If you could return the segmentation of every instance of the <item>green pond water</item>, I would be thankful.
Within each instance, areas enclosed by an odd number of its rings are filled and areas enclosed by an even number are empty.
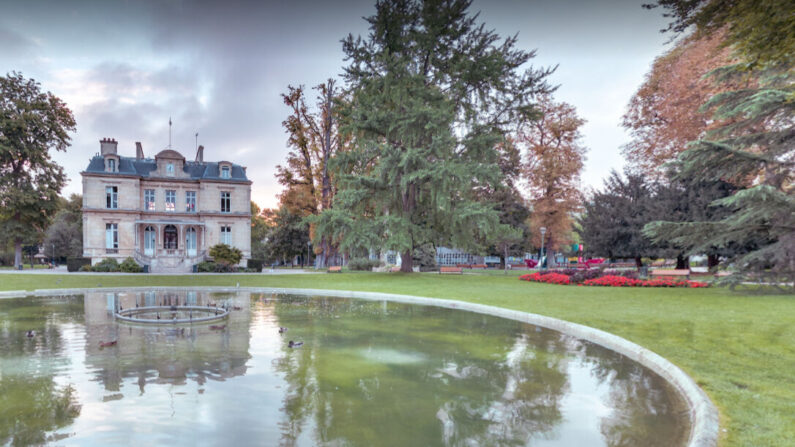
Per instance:
[[[535,326],[459,310],[376,301],[287,295],[185,291],[178,292],[88,293],[83,295],[0,300],[0,444],[125,445],[448,446],[530,445],[537,446],[683,446],[689,431],[685,407],[662,379],[636,363],[602,347]],[[227,306],[231,313],[225,321],[201,324],[133,324],[114,320],[113,309],[176,304]],[[297,348],[288,348],[289,339],[305,343]],[[114,346],[100,347],[107,341],[117,341]]]

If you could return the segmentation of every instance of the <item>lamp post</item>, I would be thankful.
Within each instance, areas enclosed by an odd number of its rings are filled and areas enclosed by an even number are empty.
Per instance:
[[[546,231],[547,231],[546,227],[542,227],[540,228],[541,236],[541,259],[538,261],[541,263],[540,270],[544,269],[545,259],[544,244]]]
[[[55,266],[54,257],[54,244],[55,243],[51,244],[52,249],[51,250],[52,255],[51,258],[51,263],[53,266],[53,267]]]

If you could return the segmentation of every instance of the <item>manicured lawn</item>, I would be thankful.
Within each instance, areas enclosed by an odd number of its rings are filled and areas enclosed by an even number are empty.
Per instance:
[[[669,359],[690,374],[708,394],[721,411],[722,446],[795,446],[795,295],[763,296],[745,295],[718,288],[704,289],[655,289],[560,286],[518,281],[517,276],[523,272],[515,271],[507,274],[467,275],[351,273],[308,275],[261,275],[148,276],[0,274],[0,290],[28,290],[48,288],[186,285],[246,286],[316,288],[374,291],[463,300],[542,314],[594,327],[616,334],[650,349]]]

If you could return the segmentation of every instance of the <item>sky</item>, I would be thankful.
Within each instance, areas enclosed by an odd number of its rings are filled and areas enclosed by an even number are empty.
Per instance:
[[[172,120],[172,146],[190,160],[195,157],[196,133],[207,161],[228,160],[245,166],[252,183],[252,199],[262,207],[276,207],[281,187],[274,177],[276,165],[283,163],[289,150],[282,123],[289,111],[279,96],[291,85],[315,86],[330,77],[339,78],[345,64],[340,40],[349,34],[365,36],[368,28],[363,18],[374,13],[374,0],[318,1],[194,1],[164,0],[18,1],[0,0],[0,76],[15,70],[40,82],[41,86],[66,102],[78,122],[68,152],[55,154],[54,159],[64,167],[70,180],[62,194],[81,193],[80,173],[99,149],[100,138],[116,138],[121,156],[135,156],[135,141],[140,141],[149,158],[169,145],[169,118]],[[599,187],[611,169],[621,170],[624,164],[619,148],[630,139],[619,123],[629,100],[641,83],[654,58],[664,52],[670,36],[658,32],[667,24],[659,10],[645,10],[640,5],[648,0],[474,0],[470,11],[480,13],[480,20],[503,37],[518,35],[518,47],[537,51],[530,63],[535,67],[559,66],[548,82],[559,86],[554,98],[572,104],[587,122],[581,130],[588,153],[582,178],[583,188]]]

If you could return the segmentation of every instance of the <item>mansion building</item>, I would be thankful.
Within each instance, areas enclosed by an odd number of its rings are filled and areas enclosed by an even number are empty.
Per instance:
[[[119,156],[115,139],[101,139],[100,152],[91,159],[87,168],[81,173],[83,185],[83,256],[91,259],[93,265],[107,258],[115,258],[119,262],[131,256],[140,264],[148,267],[150,272],[191,272],[194,265],[207,259],[210,246],[222,243],[239,248],[244,255],[240,265],[245,266],[250,254],[251,210],[250,206],[251,182],[246,175],[246,168],[227,161],[207,162],[203,160],[203,146],[198,147],[195,161],[188,161],[178,152],[169,148],[160,152],[153,158],[145,158],[141,144],[136,142],[136,157]]]

